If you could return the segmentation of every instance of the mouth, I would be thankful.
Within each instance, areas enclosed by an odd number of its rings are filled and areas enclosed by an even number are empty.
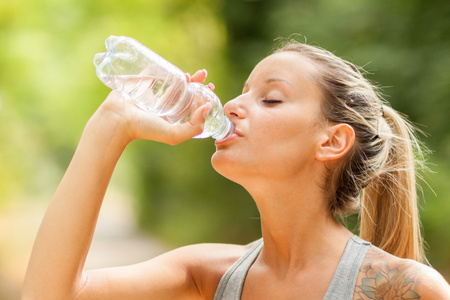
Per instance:
[[[242,135],[236,128],[234,132],[234,133],[227,138],[227,139],[219,141],[217,139],[215,142],[215,146],[225,144],[240,138],[242,137]]]

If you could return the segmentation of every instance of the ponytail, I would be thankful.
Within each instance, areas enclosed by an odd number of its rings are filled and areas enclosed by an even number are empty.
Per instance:
[[[423,157],[420,145],[415,136],[413,127],[393,109],[387,106],[383,106],[384,116],[384,123],[391,129],[387,132],[380,129],[379,137],[386,140],[386,161],[371,182],[363,191],[361,207],[361,215],[360,236],[385,251],[402,258],[407,258],[422,262],[426,260],[424,255],[423,242],[421,235],[416,188],[416,170],[423,161]]]

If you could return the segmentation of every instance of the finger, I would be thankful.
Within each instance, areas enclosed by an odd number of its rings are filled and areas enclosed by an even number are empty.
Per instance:
[[[203,132],[205,119],[212,107],[211,103],[206,103],[206,104],[198,108],[194,113],[190,121],[182,124],[172,125],[168,138],[165,142],[172,145],[175,145],[192,138],[197,135],[201,134]]]
[[[213,91],[215,89],[215,85],[213,83],[209,83],[207,86],[209,89]]]
[[[207,69],[205,69],[197,71],[193,76],[192,74],[191,81],[194,82],[204,83],[208,74],[206,70]]]
[[[186,78],[187,82],[191,82],[191,75],[189,73],[185,73]]]
[[[208,102],[198,108],[194,113],[191,118],[189,122],[192,126],[196,126],[200,124],[203,128],[204,121],[205,123],[206,118],[212,107],[212,104]]]

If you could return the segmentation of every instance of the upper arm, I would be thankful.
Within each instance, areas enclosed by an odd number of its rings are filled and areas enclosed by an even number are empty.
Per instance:
[[[102,269],[83,272],[83,279],[77,295],[77,299],[146,299],[200,299],[200,294],[196,286],[196,283],[192,275],[192,270],[196,254],[188,247],[184,247],[164,254],[142,263],[128,266]]]
[[[129,266],[87,271],[83,273],[83,279],[76,299],[82,300],[87,299],[125,299],[129,300],[138,299],[156,299],[160,300],[169,299],[212,299],[218,284],[223,274],[235,261],[247,251],[250,246],[243,246],[220,244],[198,244],[184,247],[171,251],[145,262]]]

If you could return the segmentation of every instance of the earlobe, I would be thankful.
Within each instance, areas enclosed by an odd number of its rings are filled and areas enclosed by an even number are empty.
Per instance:
[[[343,123],[329,126],[327,134],[324,138],[322,142],[319,146],[316,152],[316,159],[323,161],[330,161],[338,159],[344,156],[350,150],[353,145],[355,138],[355,134],[354,130],[350,125]]]

